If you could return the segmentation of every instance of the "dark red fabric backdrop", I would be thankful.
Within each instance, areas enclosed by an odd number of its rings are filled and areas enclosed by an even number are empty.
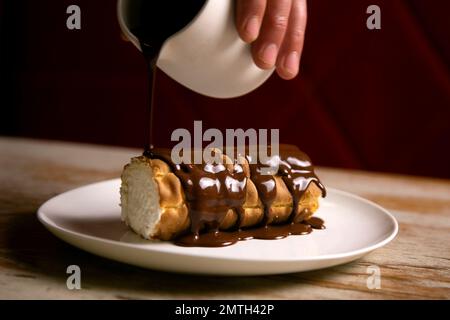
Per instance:
[[[405,0],[310,0],[308,29],[300,77],[286,83],[275,75],[256,91],[238,99],[218,100],[198,95],[180,86],[160,72],[157,81],[155,134],[158,142],[163,143],[170,139],[171,130],[180,127],[192,128],[194,120],[203,120],[204,127],[233,128],[280,128],[282,142],[296,144],[310,154],[316,164],[445,177],[450,178],[449,140],[450,136],[450,24],[447,16],[450,11],[450,1]],[[146,77],[144,60],[132,45],[121,40],[115,12],[116,1],[57,0],[0,2],[0,33],[2,134],[142,147],[145,134],[143,117],[146,100]],[[66,7],[71,4],[79,4],[82,12],[82,30],[72,32],[66,28]],[[366,7],[377,3],[382,9],[382,30],[371,31],[366,28]]]

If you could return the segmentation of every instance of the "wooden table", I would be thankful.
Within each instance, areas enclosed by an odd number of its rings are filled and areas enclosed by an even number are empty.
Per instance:
[[[393,213],[400,223],[399,235],[393,242],[355,262],[325,270],[284,275],[252,277],[199,277],[153,271],[127,265],[101,258],[79,250],[61,241],[48,232],[36,219],[36,210],[44,201],[57,194],[81,185],[119,176],[123,165],[140,150],[111,147],[0,137],[0,298],[117,299],[184,299],[198,298],[253,299],[423,299],[450,298],[450,181],[435,179],[324,168],[319,168],[318,172],[325,185],[356,193],[385,207]],[[68,290],[66,284],[66,267],[72,264],[80,265],[82,272],[82,290]],[[381,273],[381,289],[367,289],[368,266],[379,266]]]

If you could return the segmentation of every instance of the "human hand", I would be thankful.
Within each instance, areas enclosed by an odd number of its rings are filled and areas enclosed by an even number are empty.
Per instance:
[[[288,80],[294,78],[298,73],[300,61],[300,57],[302,52],[307,18],[307,11],[306,0],[237,0],[236,21],[237,29],[240,36],[245,42],[252,44],[252,52],[253,58],[257,66],[264,69],[269,69],[275,66],[277,71],[281,78]]]

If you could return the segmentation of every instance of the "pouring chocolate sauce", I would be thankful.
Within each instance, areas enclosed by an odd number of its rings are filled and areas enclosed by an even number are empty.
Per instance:
[[[198,164],[175,164],[171,158],[171,151],[167,149],[153,149],[149,157],[162,160],[169,165],[176,176],[180,179],[186,198],[191,224],[190,228],[187,233],[180,236],[176,239],[175,244],[185,246],[218,247],[230,245],[242,240],[257,239],[280,239],[292,235],[299,235],[311,233],[313,229],[325,229],[324,221],[314,216],[306,221],[302,218],[309,212],[298,212],[298,203],[310,184],[314,183],[321,191],[323,196],[327,195],[326,190],[316,175],[311,161],[307,155],[294,146],[286,145],[281,145],[279,155],[273,155],[279,163],[279,170],[272,175],[261,175],[261,169],[267,165],[263,163],[250,164],[250,178],[255,185],[264,207],[264,219],[256,226],[245,228],[240,227],[239,218],[243,215],[242,208],[246,197],[248,177],[245,175],[243,167],[239,164],[234,164],[232,170],[221,164],[204,163]],[[269,211],[277,193],[277,185],[274,180],[276,176],[281,176],[293,198],[293,207],[288,221],[282,224],[269,220]],[[224,231],[218,229],[230,209],[234,209],[239,217],[233,229]],[[239,155],[251,160],[248,155]]]
[[[147,136],[144,148],[146,153],[149,153],[153,145],[153,131],[152,126],[153,118],[155,78],[157,69],[156,64],[157,59],[162,46],[167,39],[185,27],[199,12],[205,3],[205,0],[162,1],[136,0],[127,0],[127,6],[131,16],[129,20],[129,28],[132,34],[136,36],[139,41],[141,51],[145,59],[147,65],[148,81],[148,105],[146,111],[145,119],[147,119],[145,131]]]
[[[240,228],[238,222],[232,231],[219,231],[219,226],[229,210],[233,208],[241,216],[242,205],[245,201],[247,182],[249,178],[245,176],[243,168],[236,164],[233,171],[228,169],[223,165],[199,164],[173,164],[168,150],[154,149],[152,124],[154,104],[153,99],[155,91],[156,60],[165,41],[186,26],[200,11],[207,0],[197,0],[169,1],[130,0],[125,3],[130,14],[128,27],[130,31],[138,40],[140,48],[147,65],[149,93],[145,117],[147,120],[145,130],[147,136],[144,148],[144,155],[150,158],[158,158],[168,163],[174,173],[180,180],[184,189],[188,206],[191,224],[189,232],[178,237],[175,241],[176,245],[187,246],[219,247],[233,244],[240,240],[257,239],[279,239],[292,235],[308,234],[314,229],[325,229],[323,220],[314,217],[305,222],[301,217],[307,213],[298,211],[298,203],[310,183],[315,183],[325,196],[325,189],[315,174],[310,159],[297,148],[287,147],[280,148],[278,175],[282,178],[293,198],[293,210],[287,223],[277,225],[268,220],[268,211],[276,194],[276,188],[273,176],[260,175],[261,167],[267,164],[250,164],[251,175],[250,179],[254,182],[265,209],[265,217],[259,226],[246,229]],[[240,155],[248,158],[248,155]]]

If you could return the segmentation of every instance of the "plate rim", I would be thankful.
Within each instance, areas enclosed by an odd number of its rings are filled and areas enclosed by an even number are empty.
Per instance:
[[[395,228],[386,238],[370,246],[359,249],[346,252],[307,257],[286,258],[273,260],[243,257],[229,257],[207,256],[203,253],[193,252],[187,251],[183,253],[179,252],[170,252],[156,248],[149,248],[145,247],[141,244],[135,244],[122,242],[86,234],[62,227],[49,218],[44,211],[50,203],[70,193],[79,191],[82,189],[94,187],[96,185],[120,182],[120,178],[114,178],[84,185],[64,192],[52,197],[43,203],[37,210],[37,218],[44,227],[58,238],[63,241],[78,248],[80,247],[62,238],[54,232],[54,229],[60,232],[86,240],[95,241],[105,244],[119,246],[125,248],[133,248],[150,253],[155,252],[174,256],[196,258],[202,258],[227,261],[235,261],[259,263],[275,263],[310,262],[343,259],[365,255],[370,252],[386,245],[394,239],[398,235],[399,229],[399,225],[395,217],[386,209],[376,203],[355,194],[335,188],[327,187],[327,191],[335,193],[359,201],[376,208],[386,216],[387,216]],[[83,250],[93,252],[86,249],[81,248]],[[256,241],[256,239],[250,241]]]

